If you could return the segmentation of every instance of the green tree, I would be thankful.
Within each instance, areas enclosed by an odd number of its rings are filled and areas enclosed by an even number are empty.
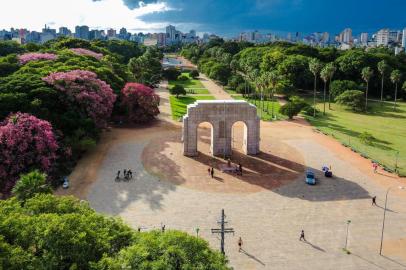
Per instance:
[[[381,105],[383,104],[383,100],[384,86],[384,81],[386,72],[388,72],[389,68],[385,60],[383,60],[379,62],[377,66],[378,70],[381,75]]]
[[[91,208],[87,202],[79,200],[73,197],[61,197],[48,194],[38,194],[34,197],[29,199],[23,204],[15,198],[0,201],[0,269],[101,269],[177,269],[228,270],[226,258],[219,252],[211,249],[205,240],[191,236],[183,232],[171,231],[162,232],[158,231],[143,233],[134,231],[123,223],[120,219],[101,215]]]
[[[184,87],[180,85],[175,85],[171,88],[170,89],[170,94],[175,95],[176,95],[176,99],[177,97],[178,99],[179,95],[186,95],[186,91]]]
[[[12,191],[13,195],[15,195],[17,199],[23,202],[39,193],[51,193],[52,191],[48,184],[46,182],[47,175],[38,171],[39,170],[35,170],[31,172],[23,175],[22,174],[14,187]]]
[[[393,70],[390,77],[391,81],[395,84],[395,89],[394,106],[394,110],[396,110],[397,100],[398,85],[401,79],[401,74],[399,70]]]
[[[353,111],[362,111],[363,105],[365,101],[365,96],[363,92],[359,90],[347,90],[335,98],[337,103],[350,107]]]
[[[313,73],[314,77],[314,98],[313,102],[314,110],[314,118],[316,115],[316,97],[317,81],[319,74],[322,68],[322,64],[318,59],[314,58],[310,60],[309,64],[309,68],[312,73]]]
[[[368,96],[369,86],[369,82],[373,75],[373,70],[369,67],[365,67],[364,69],[363,67],[361,74],[362,78],[366,83],[365,101],[365,111],[367,111],[368,103]]]

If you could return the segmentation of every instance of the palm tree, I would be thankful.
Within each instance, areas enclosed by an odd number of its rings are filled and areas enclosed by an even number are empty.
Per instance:
[[[263,93],[265,85],[265,78],[263,74],[255,78],[255,82],[257,90],[260,94],[260,99],[259,103],[260,113],[261,118],[262,118],[263,104]]]
[[[309,68],[312,73],[313,73],[314,77],[314,115],[313,115],[315,118],[316,114],[316,94],[317,82],[317,78],[322,68],[322,64],[321,63],[318,59],[314,58],[310,60],[309,64]]]
[[[396,110],[397,96],[398,87],[398,83],[399,83],[401,78],[401,74],[399,70],[393,70],[390,77],[391,81],[395,84],[395,93],[394,106],[394,110]]]
[[[324,86],[323,99],[323,115],[325,115],[325,110],[326,94],[326,86],[329,79],[328,67],[326,65],[321,71],[320,76],[324,82]]]
[[[383,60],[379,62],[377,66],[378,68],[378,70],[381,75],[381,105],[383,104],[383,100],[384,84],[385,73],[388,71],[389,67],[386,63],[385,60]]]
[[[272,109],[272,120],[274,117],[274,94],[278,83],[280,79],[280,76],[274,71],[270,72],[266,72],[265,75],[266,77],[267,87],[269,90],[271,95]]]
[[[371,78],[373,75],[373,70],[369,67],[364,67],[361,72],[362,78],[366,83],[367,84],[366,89],[366,94],[365,107],[365,111],[367,111],[368,99],[369,82]]]
[[[330,88],[332,80],[333,77],[336,71],[336,67],[335,67],[334,63],[329,63],[328,65],[327,63],[328,69],[329,79],[330,83],[329,88],[329,96],[328,101],[329,105],[329,109],[331,109],[331,93]]]

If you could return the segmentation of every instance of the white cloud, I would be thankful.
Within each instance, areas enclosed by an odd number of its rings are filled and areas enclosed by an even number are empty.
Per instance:
[[[27,28],[31,30],[41,30],[46,23],[54,28],[62,26],[66,26],[73,30],[76,25],[87,25],[92,28],[106,29],[111,27],[117,29],[123,27],[130,29],[140,29],[155,31],[163,28],[167,23],[146,23],[139,19],[140,16],[155,12],[163,12],[171,10],[165,3],[161,2],[149,4],[142,4],[139,8],[131,10],[123,4],[122,0],[105,0],[101,1],[83,0],[0,0],[0,29],[7,29],[11,27],[18,28]]]

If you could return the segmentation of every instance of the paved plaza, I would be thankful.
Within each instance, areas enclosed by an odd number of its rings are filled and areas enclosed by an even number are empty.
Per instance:
[[[165,117],[168,112],[163,89],[161,107],[166,114],[159,120],[147,127],[116,128],[104,133],[98,147],[82,159],[71,176],[72,188],[58,194],[72,194],[89,201],[90,205],[100,212],[120,217],[133,228],[140,228],[145,231],[159,229],[162,224],[168,229],[178,229],[196,236],[196,228],[199,228],[199,236],[207,240],[213,248],[219,249],[220,241],[217,235],[211,235],[211,228],[217,228],[221,210],[225,210],[228,227],[233,227],[235,234],[227,234],[225,251],[233,269],[406,269],[406,190],[397,189],[399,185],[406,185],[406,181],[381,171],[377,175],[372,172],[371,162],[342,146],[333,139],[316,132],[303,120],[273,122],[261,122],[261,154],[257,157],[244,157],[240,152],[242,127],[236,126],[232,162],[242,161],[247,170],[242,177],[233,174],[218,172],[218,166],[225,161],[209,157],[210,131],[204,124],[199,129],[198,158],[183,157],[181,138],[182,126]],[[394,187],[389,194],[383,250],[383,257],[379,252],[385,193],[389,187]],[[305,168],[313,168],[320,182],[315,186],[307,186],[303,180]],[[116,171],[131,168],[135,178],[128,182],[114,182]],[[335,176],[331,179],[325,178],[320,170],[323,165],[331,165]],[[345,244],[347,220],[351,220],[348,238],[348,255],[342,249]],[[212,179],[207,172],[208,166],[215,166],[217,178]],[[243,241],[243,251],[239,253],[237,242],[240,236]],[[305,232],[306,242],[298,241],[302,228]],[[371,196],[377,196],[377,206],[371,206]],[[222,88],[209,89],[213,95]]]

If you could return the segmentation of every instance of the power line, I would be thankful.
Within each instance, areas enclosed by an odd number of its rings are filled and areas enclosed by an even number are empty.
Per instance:
[[[225,224],[229,223],[225,221],[225,217],[224,209],[222,209],[221,216],[221,220],[216,223],[220,224],[220,228],[219,229],[217,228],[211,229],[212,234],[220,234],[221,238],[220,247],[222,255],[223,254],[225,254],[224,248],[225,242],[225,234],[228,233],[233,233],[234,236],[234,229],[232,228],[225,228]]]

